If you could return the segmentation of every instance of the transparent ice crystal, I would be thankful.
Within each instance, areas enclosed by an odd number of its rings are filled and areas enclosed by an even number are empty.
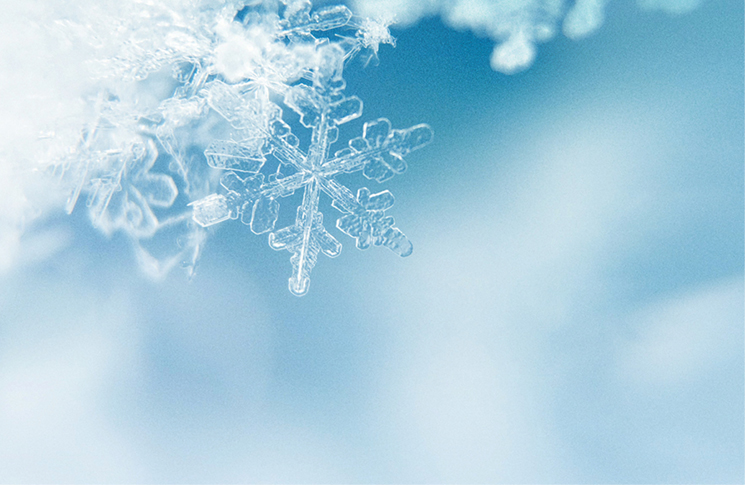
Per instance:
[[[339,126],[362,116],[362,100],[345,93],[344,70],[360,52],[375,57],[381,44],[394,42],[385,22],[355,18],[347,7],[340,5],[313,10],[309,0],[260,1],[140,3],[129,24],[120,19],[116,30],[128,38],[114,56],[102,56],[93,66],[101,79],[102,90],[90,101],[95,116],[78,143],[54,168],[71,187],[67,208],[70,213],[84,194],[91,223],[107,235],[122,231],[132,242],[143,266],[156,277],[164,274],[179,261],[193,271],[208,227],[238,218],[256,234],[267,234],[270,248],[290,251],[293,270],[289,282],[290,291],[299,297],[308,291],[311,273],[320,252],[332,258],[341,252],[341,243],[327,229],[318,203],[324,193],[339,213],[336,228],[354,239],[359,250],[381,245],[404,257],[412,253],[411,243],[387,213],[395,199],[387,189],[374,194],[364,186],[354,193],[336,177],[359,171],[368,179],[381,183],[406,170],[404,156],[430,142],[433,131],[425,124],[397,130],[384,118],[366,122],[360,135],[335,152],[330,149],[339,137]],[[293,225],[277,228],[281,199],[303,190]]]

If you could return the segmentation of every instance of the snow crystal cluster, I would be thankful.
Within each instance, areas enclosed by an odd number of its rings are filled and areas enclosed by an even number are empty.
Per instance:
[[[121,231],[131,240],[143,269],[158,277],[180,263],[192,272],[210,227],[225,221],[239,220],[255,234],[268,234],[269,247],[291,253],[290,292],[300,296],[308,291],[311,273],[320,252],[332,258],[341,252],[341,243],[329,232],[319,207],[320,197],[328,197],[339,214],[335,227],[355,240],[359,249],[382,245],[402,257],[412,253],[412,245],[387,212],[395,202],[391,193],[361,188],[354,193],[336,178],[341,174],[360,172],[368,179],[381,183],[406,170],[405,155],[429,143],[433,131],[425,124],[395,130],[385,118],[365,122],[361,135],[332,151],[339,136],[339,126],[362,116],[362,100],[345,93],[344,68],[360,55],[375,56],[381,43],[393,43],[386,23],[354,17],[347,7],[339,5],[313,9],[309,0],[241,1],[223,2],[135,2],[135,8],[106,27],[111,31],[100,39],[120,38],[119,48],[99,46],[100,52],[112,52],[90,64],[100,79],[100,89],[90,95],[90,108],[95,114],[75,146],[56,161],[53,172],[70,189],[65,209],[70,212],[84,206],[93,225],[108,235]],[[281,201],[302,190],[293,224],[277,228]],[[65,28],[96,40],[95,27],[80,21]]]

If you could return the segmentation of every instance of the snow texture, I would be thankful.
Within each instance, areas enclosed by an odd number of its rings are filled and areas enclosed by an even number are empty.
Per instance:
[[[314,10],[309,0],[180,4],[139,2],[129,18],[118,13],[119,23],[114,30],[124,41],[115,55],[99,56],[89,67],[100,78],[102,88],[89,98],[94,115],[74,147],[53,163],[53,174],[70,188],[66,203],[67,213],[84,204],[93,225],[108,236],[121,231],[132,243],[143,269],[154,277],[161,277],[180,262],[192,274],[209,227],[228,220],[239,219],[256,234],[268,234],[270,248],[291,252],[290,292],[301,297],[308,291],[311,271],[321,253],[333,258],[341,252],[341,244],[326,228],[318,203],[323,193],[340,213],[335,227],[355,239],[358,249],[382,245],[402,257],[412,253],[412,245],[387,212],[395,202],[390,191],[372,193],[366,186],[354,193],[336,179],[337,175],[360,172],[367,178],[381,183],[406,170],[405,155],[429,143],[433,131],[425,124],[396,130],[383,118],[365,123],[361,135],[348,141],[346,146],[332,153],[341,125],[361,117],[363,105],[359,98],[345,94],[344,68],[362,53],[367,61],[377,54],[380,44],[394,44],[386,22],[354,17],[346,5],[327,6]],[[281,200],[298,191],[304,193],[293,224],[277,229]],[[66,23],[66,31],[97,39],[89,24]],[[298,129],[310,130],[310,140],[303,143],[296,133]]]

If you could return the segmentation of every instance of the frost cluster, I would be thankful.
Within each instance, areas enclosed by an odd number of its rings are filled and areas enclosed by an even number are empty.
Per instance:
[[[52,163],[52,172],[69,190],[65,210],[86,210],[93,225],[106,234],[123,233],[131,240],[143,269],[157,278],[179,263],[192,272],[210,226],[237,218],[255,234],[268,234],[270,248],[289,251],[293,270],[288,284],[292,294],[305,295],[319,252],[331,257],[340,254],[341,244],[328,230],[319,206],[320,197],[329,197],[338,214],[336,228],[356,240],[356,247],[384,246],[403,257],[411,254],[412,245],[387,212],[395,202],[389,190],[375,192],[363,186],[354,193],[337,179],[338,175],[359,172],[374,182],[383,182],[406,170],[405,155],[431,141],[432,131],[426,124],[395,130],[385,118],[365,122],[362,133],[334,151],[332,147],[339,137],[339,126],[362,116],[362,100],[346,94],[343,71],[358,55],[375,56],[381,43],[394,43],[385,22],[355,17],[346,6],[336,5],[313,9],[309,0],[254,1],[156,2],[141,0],[117,9],[102,30],[101,22],[69,21],[61,25],[68,34],[89,39],[99,54],[88,65],[99,81],[97,89],[89,94],[90,119],[76,143]],[[294,223],[278,228],[281,200],[302,191],[302,203],[298,199]]]

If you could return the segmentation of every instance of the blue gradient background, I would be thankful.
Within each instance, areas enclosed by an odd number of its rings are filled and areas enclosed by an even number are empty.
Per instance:
[[[434,18],[397,32],[397,48],[382,48],[379,65],[347,73],[348,90],[365,100],[365,114],[347,133],[357,134],[363,121],[386,115],[397,128],[427,121],[437,134],[434,143],[409,157],[409,172],[385,184],[397,197],[393,215],[416,247],[413,256],[402,260],[379,247],[360,253],[348,238],[340,258],[318,260],[309,294],[299,300],[287,291],[288,254],[274,251],[241,224],[223,224],[208,242],[195,279],[189,283],[178,271],[156,285],[140,276],[124,238],[102,239],[80,213],[55,222],[51,231],[71,244],[53,258],[0,278],[0,482],[99,482],[654,483],[743,483],[743,437],[743,2],[716,0],[685,16],[671,17],[612,2],[603,29],[579,43],[560,38],[541,46],[533,68],[509,77],[488,68],[493,42],[445,28]],[[353,188],[371,183],[351,174],[346,180]]]

